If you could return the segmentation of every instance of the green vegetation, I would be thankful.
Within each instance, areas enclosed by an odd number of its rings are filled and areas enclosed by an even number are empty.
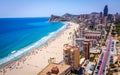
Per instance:
[[[115,68],[116,67],[115,64],[110,64],[111,69],[112,68]]]
[[[106,44],[106,42],[102,42],[102,46],[105,46]]]
[[[98,29],[94,28],[93,27],[92,31],[96,31]]]
[[[106,27],[106,31],[107,33],[105,39],[106,40],[109,32],[110,30],[110,25]]]
[[[78,74],[71,73],[71,75],[76,75]]]
[[[106,30],[107,32],[108,34],[110,30],[110,26],[107,26]]]
[[[115,69],[112,71],[117,72],[118,72],[118,69]]]
[[[74,75],[78,75],[80,72],[80,70],[71,70],[71,74]]]
[[[105,38],[105,42],[107,39],[108,33],[107,35],[106,33]]]
[[[113,70],[111,70],[109,69],[107,74],[105,75],[112,75],[113,74]]]
[[[117,41],[116,44],[120,44],[120,41]]]
[[[93,75],[96,67],[97,66],[97,62],[95,62],[94,70],[93,71],[91,75]]]
[[[116,21],[115,24],[116,30],[115,30],[118,35],[120,35],[120,20]]]
[[[80,54],[80,58],[83,58],[85,56],[82,54]]]
[[[94,55],[94,57],[90,57],[90,61],[93,62],[95,57]]]
[[[90,61],[93,62],[95,61],[95,58],[97,58],[99,54],[100,53],[95,54],[97,53],[94,53],[90,55]],[[91,55],[92,55],[92,56],[91,57]]]
[[[113,73],[117,73],[118,71],[118,69],[109,69],[107,74],[105,75],[112,75]]]

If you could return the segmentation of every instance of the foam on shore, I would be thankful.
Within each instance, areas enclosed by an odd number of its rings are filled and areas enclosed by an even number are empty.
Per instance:
[[[32,51],[37,48],[43,45],[53,38],[61,31],[65,28],[66,28],[67,25],[65,23],[61,28],[54,32],[49,33],[49,34],[38,41],[20,50],[16,51],[17,50],[12,51],[10,55],[9,56],[2,59],[0,59],[0,68],[4,67],[5,66],[18,59],[22,57],[23,56],[24,56]]]

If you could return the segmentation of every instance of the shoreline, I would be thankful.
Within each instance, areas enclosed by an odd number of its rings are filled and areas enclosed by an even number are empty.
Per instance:
[[[63,31],[67,26],[69,24],[62,22],[61,23],[65,24],[57,30],[56,30],[54,35],[49,38],[48,38],[46,42],[36,47],[36,46],[32,49],[25,51],[25,53],[21,53],[21,55],[19,55],[16,57],[15,57],[12,55],[7,57],[7,58],[4,58],[0,61],[3,61],[8,58],[8,57],[12,57],[11,60],[7,61],[4,63],[0,64],[0,69],[18,60],[22,58],[23,57],[27,56],[28,55],[36,49],[44,46],[50,42],[48,41],[52,41],[52,39],[56,38],[58,34],[59,35],[62,31],[63,33]],[[19,50],[27,49],[25,48],[29,48],[29,46],[31,46],[35,44],[40,41],[41,39],[36,42],[34,43],[32,43],[32,44],[24,48],[23,48]],[[45,36],[42,38],[43,39],[45,37],[47,36]],[[50,35],[46,35],[48,36]],[[52,32],[51,31],[51,33],[52,33]],[[22,52],[23,51],[21,51],[21,52]],[[14,58],[14,59],[13,60],[13,58]]]
[[[16,74],[18,75],[22,73],[22,75],[35,75],[41,71],[42,69],[48,65],[48,59],[51,58],[55,58],[55,62],[59,63],[62,59],[63,56],[60,54],[62,54],[62,50],[63,50],[61,47],[63,47],[63,45],[63,44],[66,44],[64,41],[61,43],[62,40],[63,39],[60,39],[60,37],[63,38],[65,38],[61,36],[65,35],[63,36],[65,36],[66,32],[68,34],[70,32],[72,32],[75,30],[70,31],[70,29],[75,29],[72,27],[70,27],[74,25],[74,23],[72,24],[71,22],[70,25],[68,25],[59,32],[58,33],[56,36],[47,41],[44,45],[37,48],[32,51],[26,55],[17,60],[10,64],[9,64],[1,69],[0,70],[0,75],[2,74],[3,75],[9,75]],[[58,46],[59,44],[60,43],[62,44],[62,45],[62,46],[60,46],[60,48],[58,47],[58,49],[56,45],[55,45],[57,41]],[[73,39],[69,39],[69,41],[65,40],[66,41],[70,44],[72,40]],[[67,38],[64,39],[68,39],[69,36],[70,38],[70,34]],[[69,32],[67,32],[68,30]],[[59,48],[60,50],[58,50]],[[26,71],[27,69],[27,73]],[[69,27],[71,28],[68,28]]]

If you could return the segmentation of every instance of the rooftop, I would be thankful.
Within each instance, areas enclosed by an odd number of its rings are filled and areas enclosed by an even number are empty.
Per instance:
[[[87,42],[83,42],[83,44],[90,44]]]
[[[67,45],[66,47],[65,45],[63,50],[65,51],[66,50],[72,50],[70,51],[78,50],[78,47],[76,46]]]
[[[83,44],[90,44],[90,41],[84,41]]]
[[[58,74],[57,75],[59,75],[65,71],[66,70],[70,68],[70,65],[61,64],[53,63],[51,64],[50,64],[43,69],[38,75],[47,75],[48,72],[51,72],[51,70],[53,67],[57,67],[59,70]],[[57,74],[50,74],[52,75],[56,75]]]
[[[97,34],[98,33],[99,35],[100,32],[99,31],[95,31],[87,30],[86,33],[93,33]]]
[[[84,38],[77,38],[74,40],[79,40],[90,41],[88,39]]]
[[[99,34],[87,33],[86,32],[85,36],[100,36],[102,34],[97,33]]]
[[[85,60],[85,58],[81,58],[80,60],[80,64],[82,64]]]

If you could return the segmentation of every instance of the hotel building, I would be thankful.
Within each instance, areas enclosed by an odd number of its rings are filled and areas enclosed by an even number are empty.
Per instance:
[[[98,31],[86,31],[85,34],[85,38],[89,40],[90,42],[91,47],[92,47],[98,44],[98,41],[100,41],[101,35],[102,34]]]
[[[83,43],[83,47],[84,55],[86,60],[90,58],[90,41],[84,41]]]
[[[64,63],[70,65],[71,65],[72,69],[76,69],[75,70],[79,69],[80,57],[79,58],[80,54],[80,49],[78,47],[74,46],[66,45],[63,50],[63,55]]]
[[[83,42],[86,41],[90,41],[88,39],[84,38],[76,38],[75,40],[75,44],[74,45],[79,47],[81,52],[82,50],[83,52],[83,45],[84,47]]]
[[[98,41],[100,41],[100,38],[101,38],[101,32],[99,30],[97,31],[86,30],[85,27],[82,26],[79,27],[79,31],[78,31],[77,36],[80,36],[74,39],[76,41],[80,42],[80,41],[83,41],[83,39],[86,39],[90,41],[90,47],[92,47],[98,44]],[[101,28],[102,29],[100,25],[100,28],[98,27],[98,29],[100,29]],[[82,47],[82,44],[80,43],[81,48]],[[76,45],[76,43],[73,44]],[[101,30],[102,31],[102,30]],[[80,39],[79,39],[80,38]],[[78,45],[77,45],[78,46]]]

